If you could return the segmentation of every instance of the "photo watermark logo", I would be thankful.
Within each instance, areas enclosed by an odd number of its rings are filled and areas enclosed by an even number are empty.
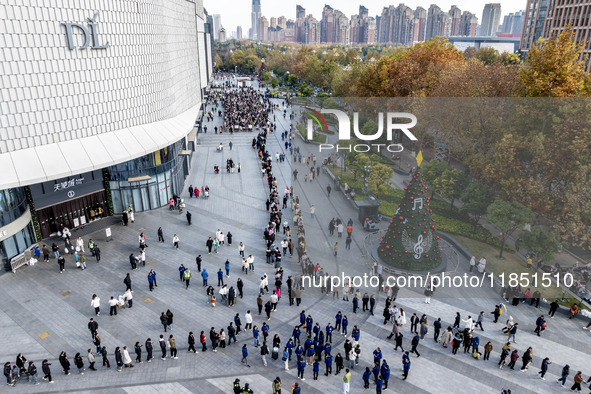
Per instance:
[[[353,124],[351,128],[351,119],[345,112],[334,109],[321,109],[320,112],[308,107],[304,107],[309,111],[308,114],[312,119],[308,119],[307,124],[307,139],[312,140],[314,136],[314,121],[317,123],[321,130],[328,131],[328,126],[326,121],[322,114],[332,114],[337,118],[338,124],[338,132],[339,140],[351,140],[351,129],[356,138],[363,141],[374,141],[382,137],[385,128],[387,141],[393,141],[393,132],[398,129],[412,141],[417,141],[417,139],[409,129],[413,127],[417,124],[417,119],[415,115],[403,112],[398,112],[378,113],[378,124],[376,133],[372,135],[362,134],[359,129],[359,112],[353,112]],[[395,153],[401,152],[404,149],[401,143],[385,144],[355,144],[344,146],[337,144],[320,143],[319,147],[319,151],[334,150],[338,151],[342,150],[358,152],[368,152],[372,147],[376,148],[378,152],[383,148],[390,152]],[[400,123],[400,119],[406,119],[411,122]]]

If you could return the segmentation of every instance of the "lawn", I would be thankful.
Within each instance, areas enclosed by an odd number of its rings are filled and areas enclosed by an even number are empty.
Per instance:
[[[327,136],[323,134],[316,132],[314,132],[312,141],[315,142],[322,143],[326,143]],[[307,131],[304,127],[303,125],[297,125],[297,128],[300,133],[303,137],[307,139]]]

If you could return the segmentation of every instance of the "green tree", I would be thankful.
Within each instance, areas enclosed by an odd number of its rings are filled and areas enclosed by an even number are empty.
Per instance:
[[[493,200],[493,195],[485,184],[477,182],[469,184],[462,194],[461,199],[463,204],[459,211],[472,215],[474,218],[474,228],[476,228],[481,217],[487,213],[487,209]]]
[[[534,218],[534,213],[528,208],[516,201],[509,202],[502,200],[496,200],[490,207],[490,211],[487,217],[488,221],[494,224],[501,232],[501,244],[499,258],[502,258],[503,250],[506,240],[516,229],[523,227],[526,223],[530,223]]]
[[[305,83],[301,83],[298,87],[298,90],[302,96],[307,97],[309,97],[313,95],[313,88],[309,85]]]
[[[465,174],[461,171],[456,169],[452,170],[447,170],[443,172],[443,174],[434,181],[435,187],[442,197],[450,200],[450,211],[452,211],[455,200],[460,197],[468,185],[469,181]]]
[[[426,182],[431,189],[431,198],[433,198],[434,193],[436,189],[435,185],[435,181],[448,169],[448,164],[445,162],[440,162],[437,160],[432,160],[424,165],[422,169],[423,174]]]
[[[532,227],[531,231],[525,231],[521,236],[523,243],[527,249],[533,251],[537,256],[543,260],[549,260],[560,250],[561,246],[560,236],[552,229],[546,226],[537,225]]]
[[[279,81],[278,78],[274,77],[272,77],[271,80],[271,84],[273,88],[275,88],[279,85]]]
[[[539,39],[528,52],[525,66],[521,68],[518,77],[516,90],[519,96],[532,97],[568,97],[586,95],[589,76],[585,71],[585,62],[580,59],[586,43],[575,43],[575,32],[571,29],[566,29],[558,35],[547,40]]]
[[[363,174],[366,166],[371,164],[371,160],[367,154],[363,153],[353,154],[349,155],[349,161],[348,166],[353,172],[354,180],[356,180],[358,174]]]
[[[373,193],[377,195],[387,191],[391,183],[390,180],[393,174],[393,170],[389,167],[385,165],[380,163],[376,163],[371,166],[368,178],[367,177],[368,186],[369,190]]]
[[[288,83],[292,85],[295,85],[298,81],[298,79],[296,75],[290,74],[288,77]]]
[[[476,58],[486,65],[490,65],[495,63],[499,61],[499,54],[497,50],[493,48],[487,47],[482,47],[476,51],[475,56]]]

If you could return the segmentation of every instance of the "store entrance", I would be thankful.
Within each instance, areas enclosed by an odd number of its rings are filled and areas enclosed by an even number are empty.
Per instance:
[[[108,216],[107,200],[105,190],[101,190],[84,196],[37,210],[38,218],[43,238],[47,238],[52,234],[57,233],[61,223],[70,230],[84,225],[99,218]],[[99,216],[99,211],[103,212]]]

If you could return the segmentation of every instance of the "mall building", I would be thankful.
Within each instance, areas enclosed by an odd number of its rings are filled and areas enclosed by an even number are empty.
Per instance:
[[[0,257],[5,267],[10,267],[10,259],[22,253],[37,241],[56,233],[62,225],[72,229],[109,215],[117,215],[130,206],[137,212],[165,206],[171,196],[180,193],[189,170],[196,139],[195,123],[201,118],[204,95],[212,74],[211,36],[202,0],[4,0],[0,5]]]

